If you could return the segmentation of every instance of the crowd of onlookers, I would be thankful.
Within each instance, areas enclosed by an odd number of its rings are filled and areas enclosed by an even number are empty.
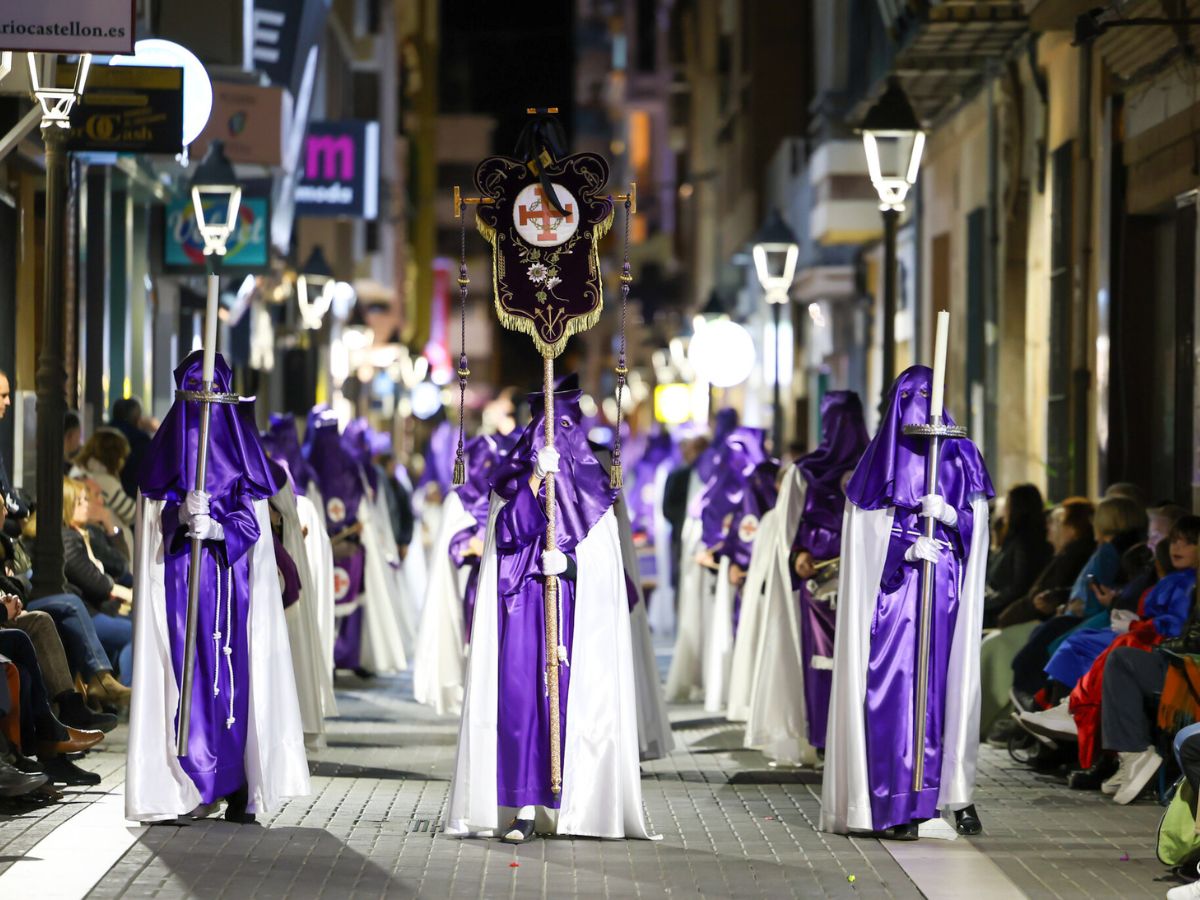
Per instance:
[[[1194,791],[1200,786],[1200,727],[1189,730],[1200,718],[1200,615],[1196,595],[1200,517],[1169,501],[1148,505],[1134,484],[1113,484],[1097,504],[1080,497],[1065,499],[1046,514],[1041,494],[1032,484],[1013,487],[999,509],[988,573],[985,619],[988,630],[981,648],[982,700],[981,738],[1008,749],[1015,760],[1061,780],[1074,790],[1098,790],[1122,805],[1150,796],[1163,800],[1181,776]],[[1200,897],[1200,885],[1185,884],[1170,897]]]
[[[100,776],[76,764],[77,758],[102,741],[129,708],[132,671],[132,562],[138,471],[156,424],[145,418],[136,398],[116,401],[110,423],[85,437],[78,414],[68,411],[64,424],[63,510],[61,522],[39,521],[35,503],[18,485],[12,485],[5,460],[0,457],[0,497],[4,503],[0,545],[0,804],[40,804],[62,799],[61,787],[99,784]],[[40,529],[50,529],[62,537],[65,581],[61,593],[33,598],[33,547]],[[0,372],[0,420],[8,414],[12,386],[6,373]]]

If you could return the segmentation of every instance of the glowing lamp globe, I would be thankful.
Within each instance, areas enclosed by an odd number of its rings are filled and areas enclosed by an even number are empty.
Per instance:
[[[688,359],[700,377],[715,387],[726,388],[735,386],[746,380],[752,372],[756,357],[753,339],[744,327],[728,319],[719,319],[707,322],[700,326],[693,337],[688,352]]]

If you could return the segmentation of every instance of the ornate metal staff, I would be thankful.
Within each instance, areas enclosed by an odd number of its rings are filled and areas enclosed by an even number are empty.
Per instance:
[[[206,261],[208,281],[202,368],[202,385],[199,391],[177,390],[177,399],[200,402],[200,429],[194,490],[201,492],[205,490],[211,409],[211,403],[238,403],[238,396],[213,392],[218,316],[219,288],[218,262],[225,255],[227,240],[236,225],[242,190],[237,183],[233,168],[224,155],[221,141],[213,141],[191,180],[191,194],[199,231],[204,243],[203,252]],[[177,757],[187,756],[198,621],[200,570],[202,559],[202,540],[194,535],[190,542],[187,610],[177,732]]]
[[[913,791],[918,793],[923,787],[932,615],[934,599],[935,573],[933,562],[922,561],[915,701]],[[935,348],[935,361],[929,423],[925,425],[910,425],[903,428],[905,434],[926,437],[928,441],[926,464],[926,494],[936,494],[938,490],[939,459],[942,442],[945,438],[962,438],[966,436],[966,428],[946,425],[943,419],[944,388],[949,312],[941,311],[938,315]],[[924,537],[934,540],[936,522],[931,516],[924,520]]]

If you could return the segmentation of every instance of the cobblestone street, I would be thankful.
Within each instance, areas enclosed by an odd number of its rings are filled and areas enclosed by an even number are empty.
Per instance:
[[[24,898],[45,866],[74,876],[55,878],[57,893],[38,890],[37,897],[143,898],[594,897],[1014,897],[1162,897],[1169,886],[1153,852],[1153,832],[1161,810],[1149,803],[1120,808],[1097,793],[1074,793],[1011,764],[1006,755],[988,748],[981,763],[979,806],[987,830],[981,838],[896,845],[817,833],[819,779],[812,772],[773,770],[755,753],[738,749],[740,729],[685,706],[673,710],[678,748],[670,758],[645,765],[645,803],[661,842],[538,840],[517,849],[494,841],[453,839],[438,833],[455,749],[456,722],[436,718],[407,699],[407,678],[341,682],[341,717],[331,722],[328,748],[311,756],[314,793],[255,828],[208,820],[185,827],[126,828],[122,821],[123,727],[83,764],[104,774],[103,784],[44,811],[0,818],[0,898]]]

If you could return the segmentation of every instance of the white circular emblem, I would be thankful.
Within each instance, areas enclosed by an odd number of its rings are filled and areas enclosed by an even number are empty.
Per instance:
[[[752,543],[757,533],[759,526],[759,518],[753,515],[746,515],[739,524],[738,533],[739,539],[744,543]]]
[[[350,588],[350,578],[345,569],[339,566],[335,566],[333,574],[334,580],[334,593],[336,601],[340,601],[345,599]]]
[[[331,522],[336,524],[340,523],[346,519],[347,512],[345,504],[340,498],[334,497],[327,502],[326,509],[327,515]]]
[[[580,216],[579,204],[569,191],[555,182],[552,187],[562,210],[566,211],[566,217],[548,201],[540,184],[527,185],[518,195],[513,208],[514,224],[520,237],[527,243],[539,247],[551,247],[561,245],[571,238],[578,228]]]

